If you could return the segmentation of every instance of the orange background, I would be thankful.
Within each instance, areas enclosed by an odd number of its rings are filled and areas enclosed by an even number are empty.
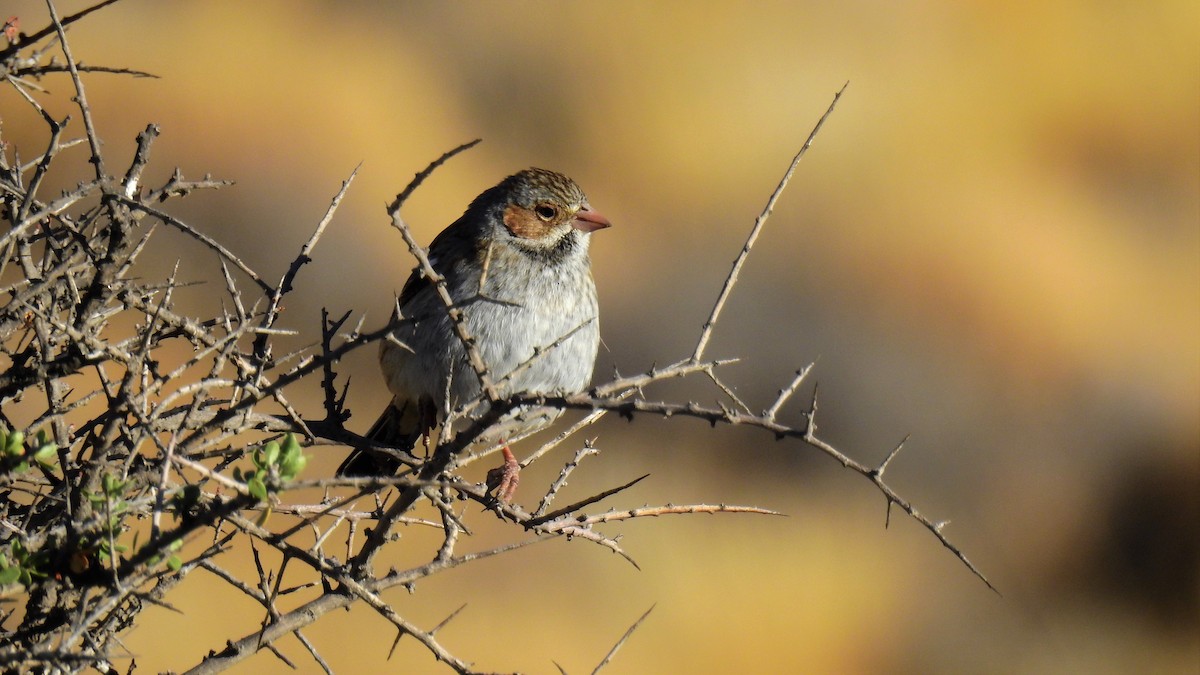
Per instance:
[[[592,430],[601,451],[572,477],[567,501],[650,471],[651,478],[610,504],[743,502],[787,512],[790,518],[680,516],[613,527],[642,571],[583,541],[547,543],[388,593],[401,615],[428,629],[465,601],[469,606],[438,638],[479,669],[588,672],[645,608],[657,606],[608,672],[1196,672],[1200,660],[1200,130],[1200,6],[1193,2],[917,3],[589,3],[127,2],[105,9],[71,29],[72,49],[86,63],[151,70],[160,80],[94,74],[85,79],[112,170],[121,173],[145,124],[161,124],[147,183],[159,184],[172,168],[238,181],[235,187],[177,202],[170,210],[224,243],[270,279],[281,274],[353,167],[363,167],[290,300],[283,324],[316,335],[319,309],[367,311],[369,328],[379,324],[412,265],[382,206],[442,151],[479,136],[485,143],[438,170],[404,212],[423,241],[455,218],[474,195],[520,167],[541,166],[571,174],[615,225],[592,240],[605,339],[596,380],[689,355],[733,256],[786,165],[839,86],[851,85],[769,222],[719,325],[708,355],[744,357],[726,375],[752,407],[766,407],[795,369],[817,359],[823,436],[853,457],[874,463],[908,433],[913,437],[888,472],[893,485],[932,518],[953,520],[946,531],[1004,593],[997,598],[912,520],[896,517],[885,531],[883,500],[868,483],[810,449],[747,430],[715,430],[691,420],[608,420]],[[263,612],[201,571],[170,599],[186,616],[155,609],[124,641],[143,669],[180,669],[258,626]],[[369,609],[329,615],[305,631],[336,671],[443,672],[409,637],[385,663],[393,631]],[[0,93],[4,139],[28,158],[45,148],[45,126],[6,86]],[[365,429],[387,396],[366,351],[347,360],[355,428]],[[216,258],[171,232],[142,274],[166,274],[179,256],[184,278],[215,279]],[[44,5],[24,0],[4,4],[29,33],[46,24]],[[528,505],[559,469],[546,461],[526,475],[520,498]],[[71,83],[63,76],[44,79],[56,117],[70,113]],[[265,651],[234,672],[291,672]],[[700,384],[648,393],[712,401],[716,392]],[[469,551],[510,536],[471,511],[482,532]],[[316,669],[293,639],[279,645],[307,673]],[[318,455],[309,473],[326,476],[341,458]],[[790,405],[783,417],[799,425],[801,405]],[[251,581],[252,564],[225,559]],[[86,4],[61,1],[63,16]],[[83,132],[77,113],[67,135]]]

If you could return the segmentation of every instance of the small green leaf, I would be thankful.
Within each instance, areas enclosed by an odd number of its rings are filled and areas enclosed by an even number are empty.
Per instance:
[[[263,468],[277,464],[280,454],[281,449],[279,443],[275,441],[271,441],[264,446],[265,462]]]
[[[307,464],[308,458],[297,448],[294,453],[286,454],[280,462],[280,472],[283,478],[290,480],[293,479],[303,471]]]
[[[176,555],[173,555],[168,558],[167,562],[167,566],[173,571],[178,572],[181,568],[183,563],[180,557]]]
[[[4,450],[6,454],[15,456],[24,455],[24,450],[23,446],[25,434],[20,431],[13,431],[8,436],[5,443]]]
[[[268,496],[266,485],[259,477],[255,476],[248,481],[247,486],[251,495],[260,501],[265,501]]]
[[[282,446],[282,450],[286,453],[293,453],[301,449],[301,445],[293,433],[287,433]]]
[[[272,512],[272,508],[268,503],[268,506],[262,510],[255,522],[260,527],[264,526],[268,520]]]
[[[58,446],[54,442],[40,446],[35,452],[33,456],[34,461],[46,466],[52,465],[57,458],[57,454]]]
[[[102,481],[104,492],[110,497],[119,497],[123,492],[128,483],[121,481],[109,474],[105,474]]]
[[[0,568],[0,585],[7,585],[16,582],[20,576],[21,572],[21,568],[18,566],[10,566],[6,567]]]

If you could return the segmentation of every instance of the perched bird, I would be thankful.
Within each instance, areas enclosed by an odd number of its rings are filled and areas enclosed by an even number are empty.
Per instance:
[[[579,185],[563,174],[533,167],[514,174],[476,197],[461,217],[435,237],[427,252],[432,266],[443,278],[456,307],[462,310],[465,326],[501,397],[517,393],[543,394],[580,392],[589,384],[599,345],[598,306],[588,251],[591,232],[611,226],[607,219],[592,209]],[[417,267],[408,278],[399,297],[392,339],[382,342],[380,356],[382,371],[393,397],[388,408],[368,433],[368,439],[409,451],[451,410],[481,395],[480,379],[468,360],[468,354],[435,287]],[[495,442],[544,427],[562,411],[517,409],[499,420],[484,440]],[[353,452],[338,469],[339,476],[392,475],[400,465],[395,458],[361,448]],[[506,466],[488,476],[498,498],[507,502],[516,486],[516,461],[505,446]],[[488,410],[483,404],[475,416]]]

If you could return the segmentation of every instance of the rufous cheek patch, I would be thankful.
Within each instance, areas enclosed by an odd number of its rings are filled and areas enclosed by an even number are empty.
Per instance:
[[[515,205],[510,205],[504,210],[503,221],[505,226],[514,236],[526,239],[538,239],[546,236],[551,228],[551,224],[540,219],[531,210]]]

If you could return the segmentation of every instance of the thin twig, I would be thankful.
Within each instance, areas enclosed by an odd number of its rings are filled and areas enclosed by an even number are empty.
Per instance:
[[[614,646],[610,650],[596,667],[592,671],[593,675],[597,673],[604,667],[609,664],[617,652],[647,618],[657,605],[653,605],[630,626]]]
[[[46,0],[51,19],[60,40],[61,47],[67,63],[76,92],[76,101],[81,111],[88,140],[91,151],[91,161],[94,166],[95,178],[99,181],[103,181],[107,175],[104,168],[99,138],[96,131],[82,80],[79,75],[77,63],[71,52],[64,25],[59,17],[53,0]]]
[[[942,531],[945,523],[934,521],[919,512],[913,504],[902,497],[878,475],[876,469],[858,462],[815,435],[815,425],[810,424],[803,428],[794,428],[766,418],[720,408],[708,408],[695,403],[682,404],[662,402],[652,402],[639,399],[620,401],[596,397],[586,393],[566,396],[518,396],[508,399],[507,405],[536,405],[593,410],[599,408],[605,408],[627,416],[638,414],[693,417],[715,424],[721,423],[733,426],[748,426],[762,429],[771,433],[778,439],[797,438],[826,454],[848,468],[870,480],[888,500],[889,504],[895,504],[934,535],[944,547],[951,551],[972,573],[994,591],[999,592],[958,546],[952,543]]]
[[[792,381],[784,388],[780,390],[777,398],[770,408],[763,413],[763,417],[769,421],[773,421],[781,408],[786,402],[795,392],[815,365],[812,363],[797,371]]]
[[[84,9],[28,36],[21,42],[15,43],[0,51],[0,61],[8,59],[11,55],[53,33],[59,28],[67,26],[102,8],[114,4],[120,0],[104,0],[92,6]]]
[[[780,196],[790,181],[798,165],[828,117],[832,114],[834,108],[848,85],[847,82],[835,95],[830,105],[813,128],[805,142],[793,158],[786,172],[772,194],[763,210],[757,218],[741,251],[735,260],[708,318],[703,326],[700,337],[691,357],[694,362],[701,359],[722,310],[737,280],[741,269]]]
[[[303,266],[312,261],[312,253],[343,199],[361,167],[361,162],[343,182],[309,239],[305,242],[285,273],[276,288],[270,295],[270,304],[261,323],[262,328],[269,328],[274,326],[279,314],[283,297],[292,291],[295,278]],[[267,341],[267,336],[261,333],[254,343],[254,352],[262,357]]]

